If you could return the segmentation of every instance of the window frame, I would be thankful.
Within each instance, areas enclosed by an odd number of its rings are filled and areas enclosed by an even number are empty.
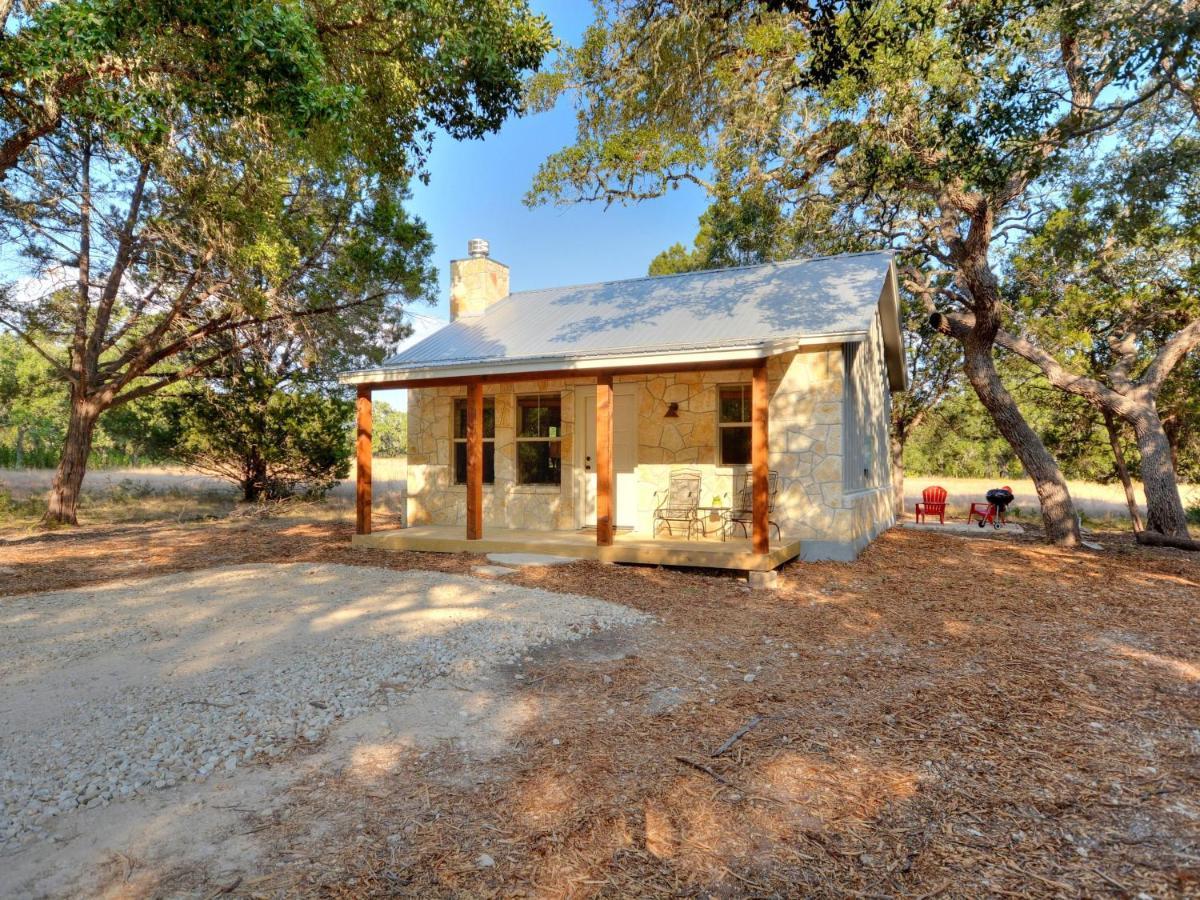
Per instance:
[[[463,437],[458,437],[456,433],[460,408],[465,410],[467,397],[453,397],[451,407],[451,458],[450,462],[452,482],[455,486],[465,486],[467,482],[467,473],[465,467],[460,481],[457,462],[457,447],[461,444],[465,446],[467,441],[465,424]],[[488,438],[485,427],[483,436],[484,452],[484,486],[495,485],[495,450],[496,396],[484,396],[483,401],[485,423],[487,409],[490,403],[492,410],[492,436]],[[491,445],[492,461],[492,480],[487,480],[487,468],[486,461],[489,443]]]
[[[863,385],[858,376],[875,363],[872,345],[868,342],[845,342],[843,346],[843,389],[842,412],[843,490],[847,495],[877,490],[881,485],[876,458],[881,448],[877,447],[872,423],[864,414],[864,397],[861,389]]]
[[[752,382],[737,382],[716,385],[716,407],[717,443],[716,452],[718,465],[730,468],[742,468],[751,464],[753,415],[752,406]],[[741,462],[729,462],[724,459],[724,450],[723,429],[745,429],[748,435],[746,460]],[[743,393],[741,403],[746,417],[744,421],[732,422],[722,422],[721,396],[722,392],[731,389],[740,389]]]
[[[563,471],[562,448],[563,431],[562,422],[563,401],[561,392],[548,391],[517,394],[514,398],[514,454],[515,484],[524,487],[548,487],[561,488]],[[558,479],[554,481],[525,481],[522,476],[520,453],[521,444],[532,443],[558,444],[558,462],[557,471]],[[559,433],[555,436],[546,435],[522,436],[522,401],[533,399],[541,405],[543,398],[552,399],[559,409],[559,423],[557,427]]]

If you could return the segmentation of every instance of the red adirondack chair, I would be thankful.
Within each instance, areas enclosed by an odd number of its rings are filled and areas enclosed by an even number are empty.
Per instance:
[[[929,486],[922,493],[922,501],[915,504],[915,517],[918,524],[924,522],[926,516],[937,516],[941,525],[945,523],[946,502],[948,494],[946,489],[939,486]]]

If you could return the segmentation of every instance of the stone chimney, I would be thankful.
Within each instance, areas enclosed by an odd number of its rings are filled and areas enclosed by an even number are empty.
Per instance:
[[[507,266],[490,258],[488,241],[480,238],[472,238],[468,243],[468,258],[451,260],[450,320],[454,321],[460,318],[480,315],[490,306],[509,295],[509,270]]]

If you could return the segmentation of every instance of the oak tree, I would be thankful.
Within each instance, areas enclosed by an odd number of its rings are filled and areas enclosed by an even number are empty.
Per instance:
[[[430,277],[428,235],[401,209],[408,180],[417,174],[436,128],[462,139],[492,131],[519,106],[522,76],[536,68],[552,43],[547,22],[519,0],[477,0],[415,5],[378,1],[291,0],[287,2],[66,0],[52,4],[21,2],[0,5],[6,28],[0,35],[0,218],[5,270],[24,274],[0,304],[0,326],[21,337],[50,363],[71,396],[67,434],[45,517],[46,524],[73,523],[96,422],[102,412],[204,372],[247,347],[261,325],[302,337],[362,327],[372,317],[384,333],[392,307],[425,294]]]
[[[1073,152],[1119,134],[1132,114],[1195,83],[1197,16],[1187,5],[1154,0],[1143,3],[992,0],[966,4],[931,0],[775,0],[771,2],[617,0],[601,5],[599,19],[557,69],[536,80],[532,96],[543,104],[570,92],[580,109],[576,143],[546,160],[530,192],[530,202],[595,200],[608,203],[643,200],[692,183],[717,196],[769,191],[798,215],[825,208],[862,236],[924,259],[908,286],[939,304],[946,289],[967,307],[970,323],[946,316],[946,329],[961,345],[965,376],[1036,485],[1048,538],[1070,546],[1080,541],[1074,507],[1061,471],[997,374],[993,347],[1005,313],[996,254],[1029,216],[1028,202]]]

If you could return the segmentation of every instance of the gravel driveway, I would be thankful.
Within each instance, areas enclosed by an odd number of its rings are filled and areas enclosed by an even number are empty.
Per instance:
[[[327,564],[262,564],[226,567],[83,589],[0,599],[0,791],[0,850],[11,850],[47,831],[54,821],[82,807],[94,808],[170,789],[183,782],[232,777],[238,769],[321,738],[336,722],[397,701],[439,676],[468,676],[494,663],[508,662],[535,645],[583,636],[595,630],[645,621],[645,615],[615,604],[461,576]]]

